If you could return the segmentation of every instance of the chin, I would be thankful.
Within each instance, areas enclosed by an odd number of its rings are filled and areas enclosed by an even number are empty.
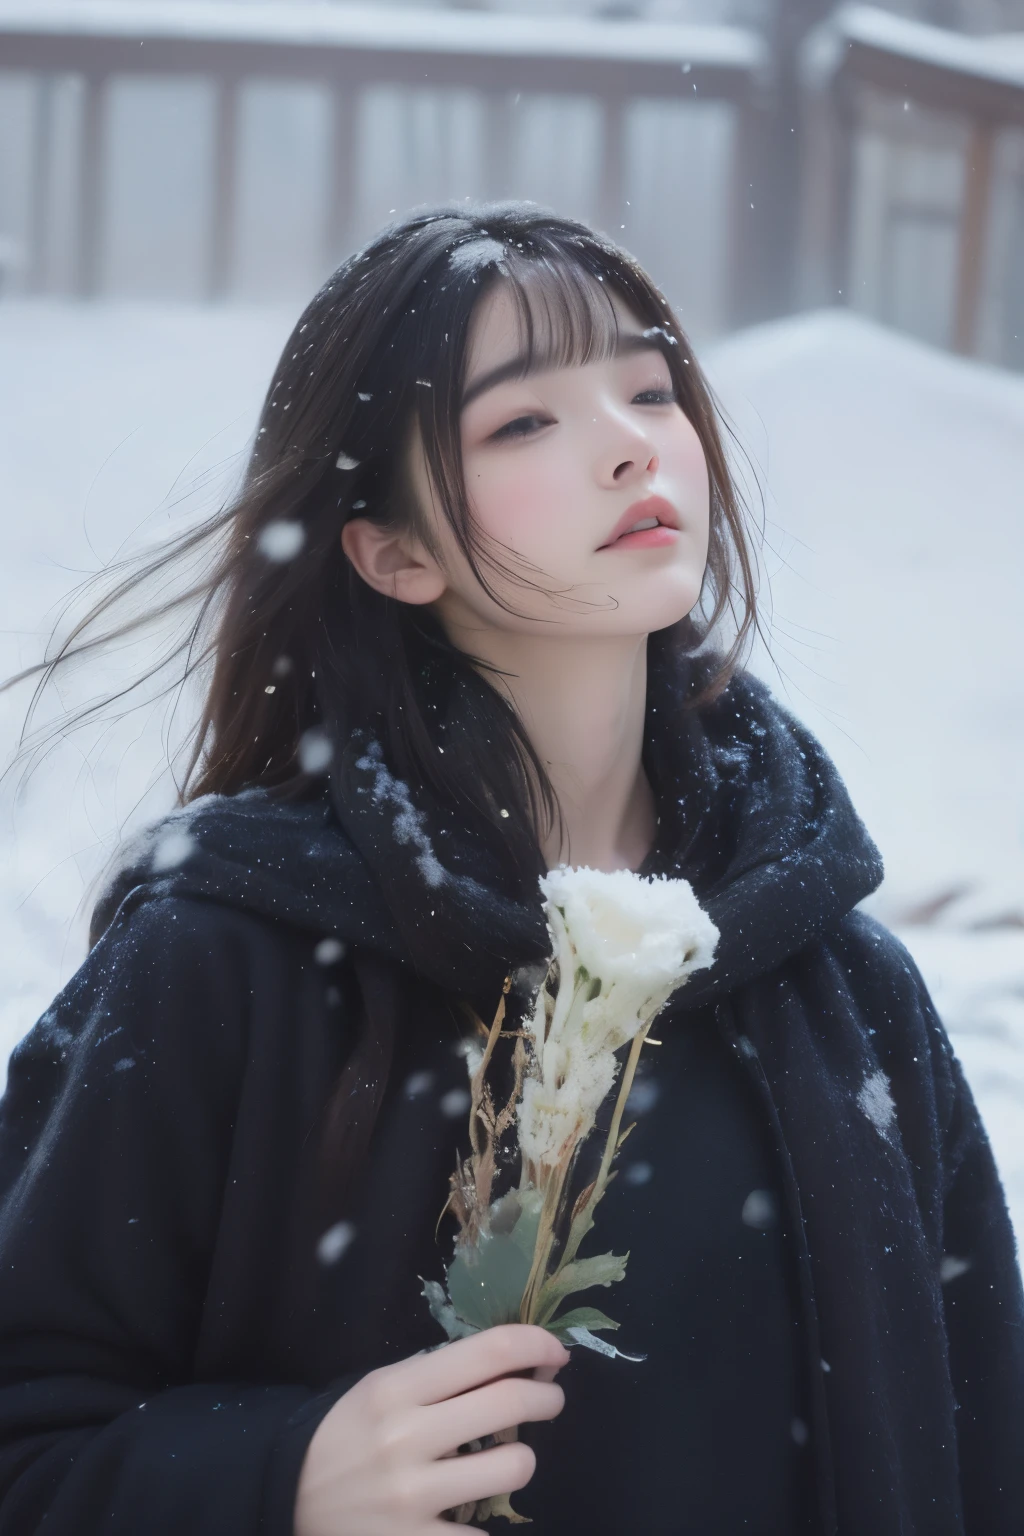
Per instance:
[[[694,576],[681,578],[678,574],[670,581],[638,583],[634,590],[613,594],[618,598],[619,606],[615,615],[615,628],[640,633],[653,632],[670,627],[689,615],[699,605],[703,576],[703,571],[699,580]]]

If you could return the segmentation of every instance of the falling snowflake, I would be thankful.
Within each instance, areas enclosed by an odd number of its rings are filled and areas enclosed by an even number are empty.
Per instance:
[[[958,1278],[971,1268],[971,1260],[950,1254],[944,1254],[940,1263],[939,1276],[941,1284],[945,1285]]]
[[[628,1165],[623,1172],[624,1182],[635,1187],[645,1184],[650,1180],[653,1170],[649,1162],[638,1160]]]
[[[741,1219],[748,1226],[758,1229],[767,1229],[777,1222],[777,1202],[775,1196],[770,1190],[754,1189],[747,1196],[742,1208]]]
[[[325,1265],[332,1265],[341,1258],[355,1237],[355,1226],[349,1221],[344,1220],[337,1223],[326,1231],[318,1241],[316,1250],[319,1261]]]
[[[197,850],[198,845],[193,837],[186,831],[180,828],[171,827],[158,838],[154,847],[151,862],[151,870],[156,873],[162,873],[179,867],[189,860]]]
[[[305,542],[305,530],[301,523],[293,520],[276,520],[267,524],[260,532],[257,542],[260,552],[269,560],[276,563],[287,563],[299,553]]]
[[[329,966],[335,964],[344,957],[346,950],[345,944],[335,937],[329,936],[319,941],[314,950],[314,958],[317,964],[324,966]]]
[[[464,1113],[469,1109],[471,1102],[471,1096],[467,1089],[460,1088],[453,1088],[443,1095],[440,1101],[440,1107],[443,1114],[450,1118],[454,1118]]]
[[[653,1107],[659,1095],[659,1089],[657,1083],[649,1079],[635,1079],[628,1096],[625,1108],[627,1113],[634,1114],[644,1114]]]
[[[304,773],[315,774],[323,773],[331,763],[333,756],[333,746],[323,729],[314,727],[302,733],[298,745],[298,754],[300,766]]]
[[[351,471],[359,467],[360,461],[343,451],[338,454],[336,461],[336,467],[341,470],[346,471]]]
[[[433,1071],[427,1070],[421,1070],[412,1073],[406,1078],[403,1087],[403,1094],[409,1098],[414,1098],[428,1091],[433,1084],[435,1075]]]

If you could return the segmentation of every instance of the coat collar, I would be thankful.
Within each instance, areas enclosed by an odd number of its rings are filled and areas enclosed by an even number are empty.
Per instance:
[[[99,936],[128,892],[145,885],[147,895],[202,896],[365,946],[404,963],[441,986],[476,996],[493,992],[510,968],[545,958],[550,949],[539,896],[525,900],[511,891],[495,858],[466,828],[392,774],[377,741],[355,734],[337,752],[326,783],[305,800],[290,803],[262,789],[196,800],[126,844],[95,909],[92,939]],[[659,839],[640,872],[687,878],[721,932],[715,963],[692,979],[680,1001],[691,1008],[775,968],[873,891],[883,877],[880,855],[857,815],[835,767],[815,737],[751,674],[740,669],[714,702],[692,710],[686,704],[716,658],[651,664],[644,752],[659,808]]]

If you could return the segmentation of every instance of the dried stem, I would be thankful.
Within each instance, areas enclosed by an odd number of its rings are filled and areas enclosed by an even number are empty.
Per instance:
[[[653,1022],[653,1018],[645,1023],[634,1037],[623,1075],[599,1171],[587,1198],[574,1215],[567,1241],[559,1262],[551,1277],[553,1279],[574,1259],[583,1238],[593,1225],[593,1211],[602,1197],[610,1177],[610,1166],[616,1152],[632,1126],[619,1138],[619,1129],[626,1101],[629,1095],[644,1040]]]

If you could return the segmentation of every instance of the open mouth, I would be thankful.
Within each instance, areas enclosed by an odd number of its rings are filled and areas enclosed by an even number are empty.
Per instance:
[[[680,535],[680,520],[675,508],[663,498],[655,496],[634,504],[623,514],[608,540],[599,547],[603,549],[621,549],[662,547],[675,543]]]

